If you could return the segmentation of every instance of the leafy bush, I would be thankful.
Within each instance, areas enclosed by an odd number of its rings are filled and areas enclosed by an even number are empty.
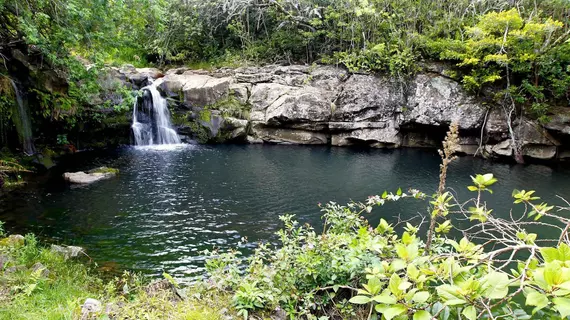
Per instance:
[[[548,113],[548,105],[546,101],[554,102],[566,95],[570,86],[569,78],[570,74],[566,67],[570,61],[568,44],[563,43],[569,34],[564,30],[565,24],[550,17],[538,14],[526,19],[514,8],[506,11],[490,12],[481,16],[476,24],[465,28],[466,37],[462,39],[438,39],[426,42],[427,51],[437,55],[439,59],[454,61],[463,72],[462,81],[466,89],[476,93],[487,87],[499,85],[507,87],[497,95],[499,101],[507,94],[511,95],[518,104],[527,106],[532,115],[543,120]]]
[[[345,206],[332,202],[321,207],[324,223],[319,233],[311,225],[300,225],[291,215],[281,216],[284,228],[278,232],[280,245],[260,244],[250,258],[243,260],[239,249],[223,253],[212,251],[207,267],[212,285],[216,290],[228,290],[234,294],[233,305],[245,318],[252,313],[281,307],[293,318],[322,319],[458,319],[558,319],[570,316],[570,241],[568,233],[570,220],[553,212],[554,207],[540,202],[533,191],[514,191],[514,204],[523,204],[527,210],[521,215],[507,220],[493,216],[484,199],[484,193],[492,194],[492,187],[497,181],[492,174],[472,176],[473,185],[467,187],[476,195],[466,202],[460,201],[450,192],[445,190],[446,172],[456,146],[456,127],[448,135],[442,151],[441,181],[439,189],[432,197],[418,190],[399,191],[370,197],[364,202],[352,202]],[[406,200],[427,201],[430,208],[430,225],[425,238],[421,236],[426,216],[392,225],[383,219],[374,227],[362,216],[389,202]],[[525,231],[534,224],[557,230],[554,239],[538,239],[537,234]]]

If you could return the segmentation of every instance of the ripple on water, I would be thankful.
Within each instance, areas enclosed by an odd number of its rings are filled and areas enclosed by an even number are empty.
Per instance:
[[[119,267],[160,275],[163,269],[178,277],[198,276],[203,270],[204,258],[202,251],[206,249],[235,247],[243,236],[249,241],[241,246],[248,253],[260,242],[276,243],[275,233],[280,227],[279,214],[294,213],[301,222],[309,222],[318,227],[322,222],[317,204],[332,200],[342,203],[352,200],[364,200],[367,196],[389,190],[416,188],[429,192],[437,187],[439,160],[435,152],[416,150],[381,150],[359,151],[338,148],[281,146],[224,146],[208,147],[189,145],[178,145],[156,148],[127,148],[111,153],[72,158],[68,170],[81,170],[103,165],[118,167],[121,174],[116,178],[82,188],[71,189],[55,181],[0,200],[0,220],[6,221],[9,230],[35,233],[50,240],[85,246],[95,261],[115,261]],[[500,213],[511,207],[510,195],[513,188],[528,188],[529,183],[545,200],[552,200],[557,193],[570,199],[570,171],[565,168],[550,168],[542,166],[514,166],[492,163],[470,158],[460,158],[450,169],[448,184],[462,196],[469,195],[464,186],[470,182],[469,174],[492,172],[499,178],[493,200],[488,204]],[[369,217],[373,225],[382,217],[388,219],[401,214],[404,218],[426,210],[424,205],[413,202],[403,202],[375,210]]]

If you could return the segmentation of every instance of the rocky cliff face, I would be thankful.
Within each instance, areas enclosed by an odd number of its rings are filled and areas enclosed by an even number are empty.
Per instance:
[[[247,67],[234,69],[221,69],[211,72],[190,70],[182,68],[167,71],[160,86],[163,94],[171,99],[187,120],[198,124],[207,130],[210,138],[217,135],[220,139],[254,143],[311,144],[328,144],[336,146],[358,145],[379,148],[418,147],[438,147],[451,122],[458,121],[461,138],[461,153],[496,157],[510,157],[513,153],[503,110],[483,103],[463,90],[460,84],[434,70],[420,73],[404,83],[381,75],[349,74],[345,69],[329,66],[294,66]],[[563,111],[544,127],[529,119],[515,119],[514,130],[522,144],[523,154],[528,157],[545,160],[570,157],[568,149],[570,138],[570,117]],[[136,87],[145,83],[147,76],[163,76],[157,69],[126,70],[124,77]],[[246,111],[236,118],[235,114],[227,114],[224,104],[236,104]],[[209,115],[200,117],[206,110]]]

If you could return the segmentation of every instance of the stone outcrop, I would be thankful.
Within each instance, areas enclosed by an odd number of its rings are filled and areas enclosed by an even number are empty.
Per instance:
[[[77,246],[63,246],[52,244],[50,249],[51,251],[62,255],[65,259],[74,258],[85,254],[85,250],[81,247]]]
[[[120,68],[112,68],[113,72],[119,76],[117,77],[124,81],[128,84],[134,89],[139,89],[147,85],[149,80],[163,77],[164,75],[161,70],[154,68],[136,68],[131,65],[126,65]]]
[[[408,100],[401,124],[405,126],[416,124],[439,127],[447,126],[454,121],[458,123],[460,130],[475,130],[480,128],[483,122],[486,111],[486,108],[465,92],[457,82],[442,76],[435,76],[428,74],[419,74],[413,80],[411,93],[408,97]]]
[[[75,184],[90,184],[102,180],[108,179],[114,177],[118,174],[118,170],[104,167],[99,168],[95,169],[85,172],[81,171],[79,172],[68,172],[63,174],[64,179],[70,183]]]
[[[202,107],[215,104],[218,101],[228,96],[232,78],[217,78],[206,75],[196,74],[191,71],[187,71],[182,74],[172,74],[165,77],[159,88],[169,97],[177,97],[182,104],[191,107]]]
[[[179,68],[166,71],[159,88],[176,104],[178,109],[190,114],[189,118],[207,130],[214,141],[228,140],[252,143],[317,144],[340,146],[364,146],[381,148],[410,147],[439,147],[451,122],[457,122],[460,130],[460,152],[495,157],[513,157],[513,149],[504,111],[483,102],[465,91],[459,83],[443,75],[441,66],[425,65],[424,71],[405,81],[398,81],[387,76],[364,74],[351,74],[344,69],[332,66],[277,66],[230,68],[208,71]],[[570,143],[570,113],[561,113],[552,117],[552,121],[544,126],[528,119],[514,119],[513,128],[524,156],[544,160],[570,156],[570,148],[565,148],[564,143]],[[146,76],[163,76],[157,70],[140,69],[141,77],[127,70],[124,74],[128,81],[136,83]],[[239,115],[232,113],[229,105],[237,103],[245,111]],[[209,117],[199,117],[205,110],[209,112]]]

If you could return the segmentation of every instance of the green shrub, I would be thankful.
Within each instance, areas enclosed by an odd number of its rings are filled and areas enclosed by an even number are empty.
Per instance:
[[[216,290],[228,290],[234,294],[233,305],[244,318],[256,312],[281,307],[293,318],[322,319],[439,319],[561,319],[570,315],[570,241],[568,233],[570,220],[553,212],[553,207],[539,201],[532,191],[513,191],[514,204],[524,204],[525,212],[520,216],[504,219],[495,217],[485,201],[484,194],[492,194],[492,187],[497,181],[492,174],[472,176],[473,185],[466,187],[475,194],[471,200],[462,201],[444,188],[447,171],[457,145],[457,128],[455,125],[444,143],[439,189],[432,197],[418,190],[398,191],[370,197],[364,202],[352,202],[345,206],[332,202],[321,207],[323,224],[319,233],[311,225],[301,225],[290,215],[280,217],[285,227],[279,231],[279,245],[260,244],[250,258],[243,260],[239,249],[223,253],[213,251],[206,267]],[[425,237],[420,232],[425,229],[423,217],[392,225],[383,219],[374,227],[363,217],[385,203],[406,200],[425,201],[430,210],[430,226]],[[538,239],[537,234],[527,231],[538,225],[552,229],[553,239]]]

